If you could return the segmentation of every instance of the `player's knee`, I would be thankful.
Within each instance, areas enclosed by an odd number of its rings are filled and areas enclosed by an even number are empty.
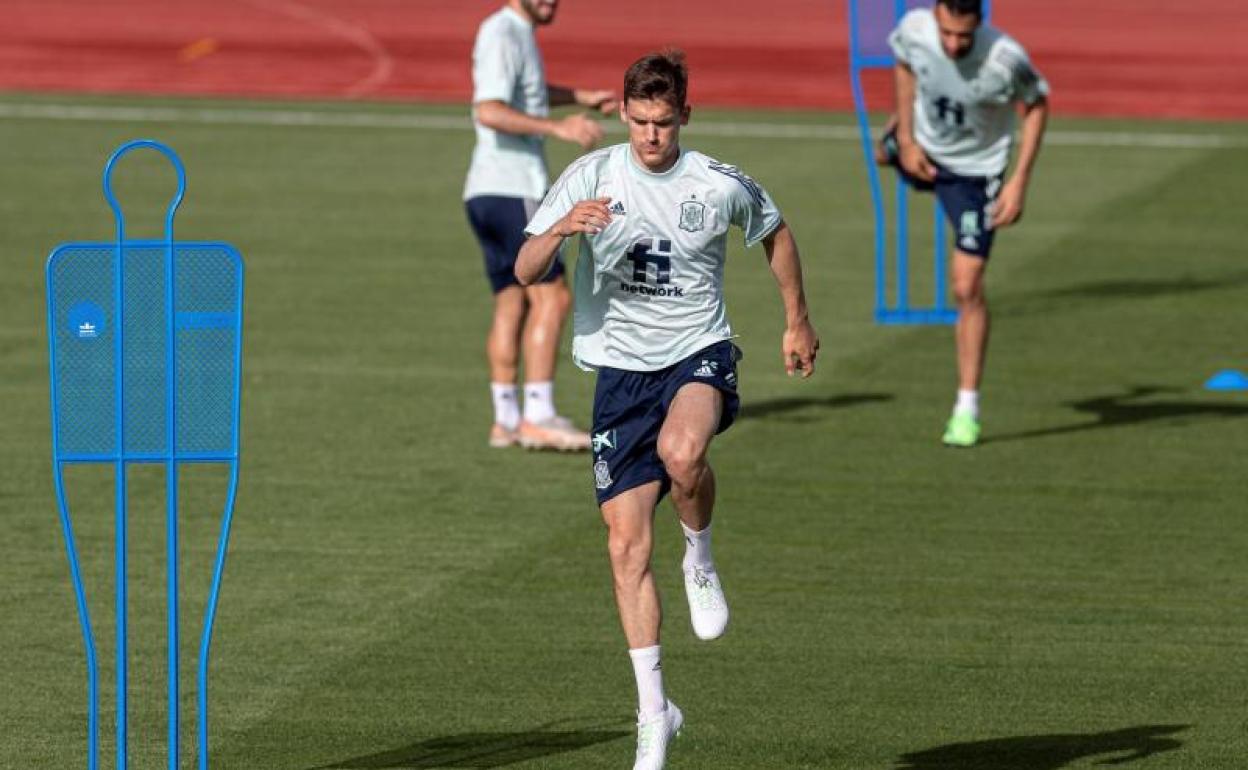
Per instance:
[[[678,488],[694,487],[705,466],[705,455],[701,448],[694,442],[684,438],[674,438],[660,441],[658,448],[658,453],[667,473],[672,480],[674,486]]]
[[[985,300],[982,280],[976,276],[960,280],[956,279],[953,283],[953,291],[955,299],[960,306],[967,307],[983,306]]]
[[[608,551],[614,573],[620,577],[634,576],[644,572],[648,565],[650,556],[650,539],[645,533],[637,531],[624,531],[613,527],[608,536]]]

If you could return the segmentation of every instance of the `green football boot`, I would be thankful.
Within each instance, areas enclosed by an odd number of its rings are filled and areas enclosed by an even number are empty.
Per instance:
[[[968,448],[977,445],[981,431],[980,422],[968,413],[954,413],[948,421],[942,441],[947,446]]]

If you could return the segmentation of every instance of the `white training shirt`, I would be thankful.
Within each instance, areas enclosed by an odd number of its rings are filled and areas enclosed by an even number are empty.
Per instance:
[[[1016,118],[1015,103],[1032,104],[1049,93],[1049,85],[1032,65],[1023,47],[1008,35],[992,27],[982,26],[976,33],[973,48],[963,59],[953,60],[945,54],[940,41],[938,25],[931,8],[907,12],[888,39],[896,58],[913,69],[916,79],[914,118],[915,139],[933,161],[957,174],[968,176],[995,176],[1003,173],[1008,163]]]
[[[509,7],[504,7],[484,20],[478,31],[473,51],[474,119],[476,142],[463,193],[464,200],[481,195],[498,195],[539,200],[547,190],[548,178],[544,153],[544,137],[537,135],[516,135],[503,133],[482,125],[476,118],[475,105],[481,102],[497,100],[531,116],[545,118],[549,113],[549,100],[543,65],[532,24],[523,16]]]
[[[682,151],[673,168],[658,174],[643,169],[626,142],[582,156],[564,171],[525,230],[532,236],[544,233],[581,201],[609,195],[612,221],[598,236],[581,235],[574,287],[575,300],[573,358],[582,369],[609,367],[637,371],[655,371],[676,363],[707,346],[732,337],[723,296],[723,274],[729,225],[742,227],[747,248],[774,232],[782,217],[765,190],[739,170],[697,152]]]

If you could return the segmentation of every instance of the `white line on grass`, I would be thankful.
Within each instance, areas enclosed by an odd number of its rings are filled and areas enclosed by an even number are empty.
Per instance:
[[[141,107],[0,102],[0,119],[174,123],[335,128],[339,127],[424,130],[471,130],[471,122],[466,116],[406,114],[378,112],[178,107]],[[1248,135],[1209,133],[1051,130],[1045,138],[1049,144],[1077,147],[1113,147],[1204,150],[1248,147]],[[857,126],[744,122],[710,122],[691,123],[685,131],[694,135],[784,140],[858,141]],[[608,121],[606,127],[609,133],[619,133],[623,128]]]

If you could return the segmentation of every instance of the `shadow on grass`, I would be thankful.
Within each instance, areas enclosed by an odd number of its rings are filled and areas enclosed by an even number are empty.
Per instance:
[[[825,410],[845,408],[867,403],[890,401],[895,398],[892,394],[878,393],[847,393],[823,398],[805,397],[772,399],[754,402],[750,401],[745,402],[742,408],[740,418],[747,419],[768,418],[808,409],[821,409]],[[809,417],[800,421],[817,418]]]
[[[983,443],[1028,439],[1175,418],[1193,418],[1198,419],[1248,417],[1248,403],[1206,403],[1178,400],[1151,401],[1141,402],[1137,400],[1160,394],[1181,393],[1180,389],[1151,386],[1135,386],[1123,394],[1097,397],[1070,402],[1064,404],[1079,412],[1090,415],[1094,420],[984,438]]]
[[[1183,742],[1169,736],[1187,729],[1191,725],[1149,725],[1091,734],[1060,734],[1014,737],[947,745],[903,755],[898,761],[897,770],[1059,770],[1080,759],[1109,755],[1095,764],[1102,766],[1123,765],[1161,753],[1181,749]]]
[[[1143,299],[1228,289],[1248,284],[1248,273],[1238,272],[1214,278],[1200,279],[1188,276],[1164,279],[1122,279],[1099,281],[1032,292],[1005,298],[1000,304],[1000,313],[1004,316],[1027,315],[1039,312],[1047,312],[1091,300],[1100,301]]]
[[[497,768],[548,756],[569,752],[631,736],[631,730],[617,729],[629,720],[588,725],[580,729],[554,729],[570,720],[543,725],[530,731],[468,733],[426,740],[375,754],[357,757],[318,767],[311,770],[431,770],[435,768]]]

